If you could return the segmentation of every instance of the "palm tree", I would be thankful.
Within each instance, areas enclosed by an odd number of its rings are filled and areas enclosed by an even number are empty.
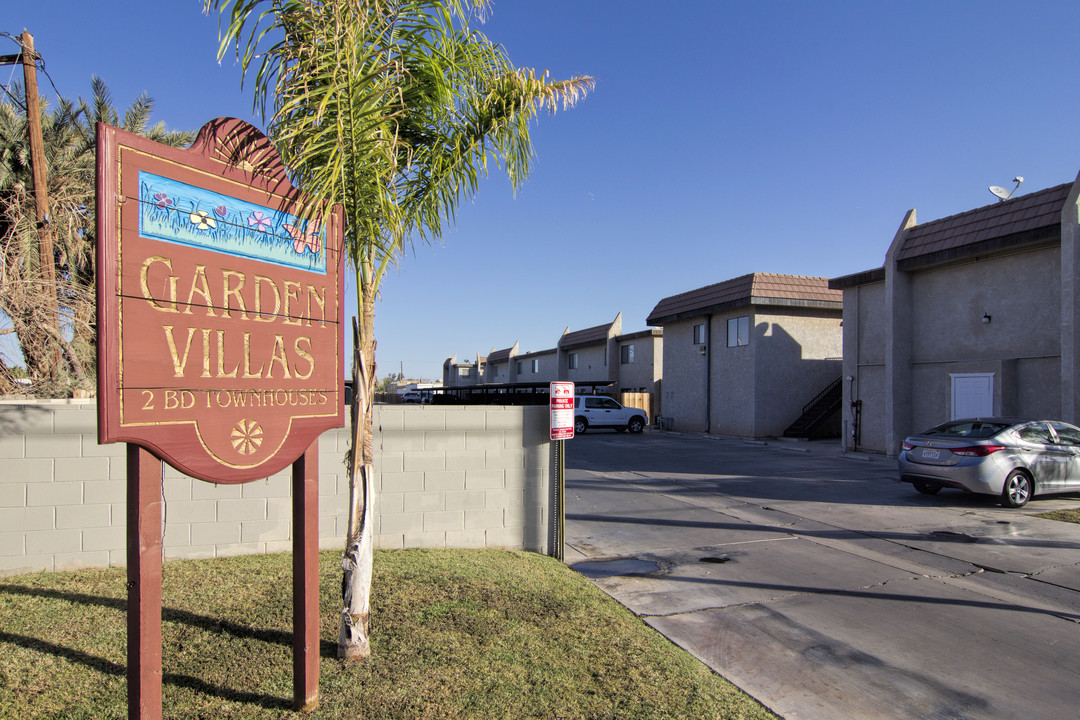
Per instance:
[[[255,108],[270,116],[268,131],[300,189],[310,198],[308,213],[327,203],[344,207],[346,255],[355,273],[359,322],[354,320],[352,439],[348,460],[350,483],[350,519],[343,565],[343,605],[338,656],[352,658],[369,655],[368,627],[372,553],[373,475],[372,413],[375,381],[374,303],[385,271],[399,261],[412,239],[438,239],[461,201],[474,194],[491,161],[504,167],[514,188],[527,177],[532,156],[528,125],[540,108],[570,107],[594,85],[589,76],[554,82],[544,74],[514,68],[502,49],[468,26],[472,17],[489,6],[489,0],[219,0],[204,0],[204,10],[218,9],[227,16],[218,57],[234,45],[244,72],[255,70]]]
[[[25,107],[13,100],[22,94],[21,88],[14,88],[9,99],[0,97],[0,310],[9,318],[30,377],[42,395],[70,394],[71,389],[89,389],[93,386],[95,355],[95,144],[97,122],[105,122],[174,146],[190,144],[195,134],[167,130],[162,122],[152,126],[148,122],[154,103],[145,93],[126,110],[122,123],[105,83],[96,76],[92,78],[92,102],[60,98],[51,110],[43,98],[41,119],[49,204],[49,226],[53,239],[56,282],[50,286],[44,282],[37,250],[36,216],[32,192],[33,185]],[[59,317],[51,317],[49,307],[59,307]],[[55,302],[46,301],[53,294]]]

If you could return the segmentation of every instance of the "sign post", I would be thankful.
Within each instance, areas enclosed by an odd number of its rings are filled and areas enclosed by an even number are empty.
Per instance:
[[[565,521],[565,450],[564,441],[574,437],[574,382],[551,382],[549,386],[550,440],[554,442],[554,500],[552,534],[552,556],[561,561],[564,559]]]
[[[292,465],[294,581],[294,703],[298,709],[315,709],[318,684],[318,437],[323,431],[345,425],[342,388],[343,320],[343,221],[340,208],[309,209],[293,186],[267,138],[243,121],[225,118],[206,123],[190,149],[171,148],[103,124],[97,126],[98,423],[100,443],[128,442],[128,658],[129,718],[161,718],[161,490],[162,460],[194,478],[216,483],[240,483],[265,478]]]

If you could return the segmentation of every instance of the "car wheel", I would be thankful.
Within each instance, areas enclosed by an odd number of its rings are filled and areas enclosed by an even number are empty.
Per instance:
[[[935,495],[941,490],[941,486],[933,483],[921,482],[917,481],[913,483],[915,489],[920,493],[927,495]]]
[[[1028,501],[1033,493],[1033,483],[1029,475],[1023,470],[1016,469],[1009,473],[1005,481],[1002,493],[1002,504],[1007,507],[1017,508],[1024,506]]]
[[[575,419],[574,428],[575,434],[584,434],[588,428],[588,424],[584,417],[576,417]]]
[[[635,434],[643,432],[645,422],[639,417],[633,417],[628,423],[626,429]]]

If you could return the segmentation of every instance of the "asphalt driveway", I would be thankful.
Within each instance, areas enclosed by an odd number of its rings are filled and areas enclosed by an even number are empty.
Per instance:
[[[661,632],[786,719],[899,718],[1079,718],[1080,707],[1080,526],[1033,517],[1033,513],[1064,507],[1080,507],[1080,494],[1033,501],[1020,511],[1003,509],[989,499],[947,491],[929,498],[896,480],[895,461],[865,456],[841,457],[834,443],[748,443],[730,439],[652,432],[637,436],[595,432],[567,442],[566,561]]]

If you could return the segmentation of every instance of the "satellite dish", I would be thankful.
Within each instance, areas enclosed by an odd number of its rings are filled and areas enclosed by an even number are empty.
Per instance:
[[[1017,184],[1011,191],[999,186],[991,186],[988,188],[990,192],[999,198],[999,201],[1003,201],[1008,199],[1011,197],[1024,181],[1024,177],[1016,176],[1013,181]]]

